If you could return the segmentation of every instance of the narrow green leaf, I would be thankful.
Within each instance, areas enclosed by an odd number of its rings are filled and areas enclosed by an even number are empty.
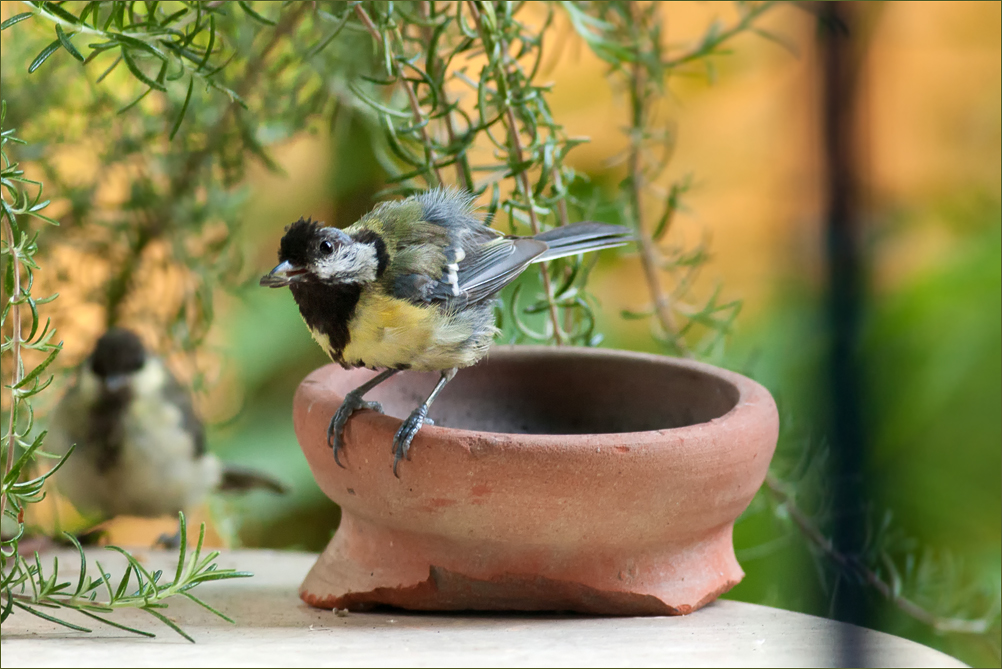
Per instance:
[[[68,37],[59,24],[56,24],[55,29],[58,40],[64,49],[73,57],[80,62],[84,62],[84,58],[72,43],[69,36]]]
[[[200,63],[196,66],[196,71],[201,71],[207,64],[213,48],[215,39],[215,17],[210,14],[209,21],[209,38],[204,55]]]
[[[6,487],[11,486],[19,477],[21,472],[26,464],[31,460],[34,453],[41,445],[41,439],[36,437],[35,441],[27,448],[23,452],[13,466],[3,477],[3,485]]]
[[[79,21],[85,24],[88,16],[93,10],[96,19],[99,2],[95,1],[88,2],[83,10],[79,16]]]
[[[109,17],[104,26],[104,30],[107,31],[112,22],[120,29],[124,29],[125,21],[125,16],[126,6],[130,3],[124,2],[119,2],[114,5]]]
[[[151,573],[129,552],[117,546],[110,545],[105,548],[118,552],[123,555],[127,560],[135,573],[140,585],[140,590],[142,590],[144,585],[142,577],[145,577],[146,585],[151,585],[154,581]]]
[[[122,114],[130,109],[136,105],[146,97],[149,93],[153,91],[153,88],[148,88],[131,102],[117,111],[116,114]]]
[[[13,259],[5,264],[3,282],[4,291],[7,296],[11,296],[14,294],[15,284],[15,277],[14,268],[15,262]]]
[[[244,572],[232,570],[207,570],[197,576],[192,577],[193,583],[199,583],[211,581],[234,579],[235,578],[249,578],[253,576],[253,572]]]
[[[136,49],[147,53],[154,56],[163,61],[168,61],[169,57],[166,53],[153,45],[137,38],[132,37],[128,35],[113,32],[112,36],[118,42],[120,46],[130,46]]]
[[[78,17],[62,8],[60,5],[53,2],[44,2],[44,10],[74,25],[78,24],[80,20]]]
[[[169,140],[173,140],[179,129],[184,118],[189,105],[193,89],[194,78],[193,76],[189,78],[189,84],[183,104],[181,109],[169,135]]]
[[[184,569],[187,546],[187,533],[186,520],[183,512],[179,512],[179,535],[180,543],[177,569],[175,574],[174,583],[176,586],[181,580]]]
[[[308,51],[305,57],[307,59],[311,58],[322,51],[337,37],[348,22],[348,20],[354,13],[350,11],[346,11],[343,16],[335,26],[329,35],[319,43]]]
[[[131,563],[126,568],[119,585],[112,600],[113,601],[121,599],[124,595],[127,589],[131,574],[133,569]]]
[[[244,11],[246,13],[255,20],[266,25],[273,26],[277,25],[275,21],[259,14],[251,8],[249,2],[242,0],[238,0],[238,4]]]
[[[103,567],[99,561],[96,561],[95,563],[101,575],[101,579],[105,586],[108,594],[109,604],[113,603],[116,598],[110,580],[110,575]]]
[[[123,45],[121,49],[121,54],[127,66],[134,76],[149,87],[162,92],[167,92],[164,85],[147,76],[139,67],[131,55],[128,48]]]
[[[654,312],[653,308],[639,312],[626,309],[621,310],[621,317],[626,320],[639,320],[648,318],[652,316]]]
[[[190,8],[184,7],[179,10],[165,17],[162,21],[162,25],[170,25],[190,11]]]
[[[25,387],[30,382],[37,377],[52,363],[59,352],[59,348],[51,352],[41,363],[30,371],[19,383],[14,386],[15,389],[19,389]]]
[[[59,39],[57,39],[44,48],[32,62],[29,66],[28,70],[29,74],[34,72],[54,53],[61,47],[61,43]]]
[[[102,623],[125,631],[150,638],[154,638],[157,636],[154,633],[145,631],[115,622],[109,619],[97,615],[83,608],[78,608],[77,611]]]
[[[2,609],[0,609],[0,623],[7,620],[7,619],[13,610],[13,598],[11,588],[6,586],[6,581],[3,591],[5,602]],[[11,576],[13,576],[13,570],[11,570]]]
[[[86,556],[81,545],[75,536],[67,532],[62,533],[74,546],[78,552],[80,563],[80,572],[77,585],[75,592],[75,596],[80,595],[84,590],[86,577],[87,565]]]
[[[204,522],[200,524],[199,535],[195,548],[193,559],[193,563],[198,564],[204,541],[206,527]],[[196,571],[198,571],[198,567],[196,567]]]
[[[0,23],[0,31],[4,30],[22,21],[32,17],[34,14],[31,12],[25,12],[13,16]]]
[[[388,116],[411,120],[413,116],[412,112],[404,112],[390,108],[376,101],[361,91],[360,87],[353,83],[349,83],[349,90],[357,97],[368,105]]]
[[[99,83],[105,79],[117,66],[122,60],[122,58],[120,54],[111,65],[96,79],[96,83]]]
[[[190,642],[195,643],[194,639],[186,633],[176,624],[174,622],[158,611],[151,607],[142,607],[143,610],[155,617],[168,626],[178,634]]]
[[[31,216],[38,219],[43,221],[51,225],[59,226],[59,222],[49,217],[39,213],[35,212],[26,212]]]
[[[208,604],[199,598],[187,592],[183,592],[182,595],[201,606],[222,619],[232,624],[236,624],[234,620]]]
[[[15,600],[14,605],[23,610],[33,615],[54,623],[77,631],[90,633],[92,630],[46,614],[34,609],[31,607],[21,602]]]

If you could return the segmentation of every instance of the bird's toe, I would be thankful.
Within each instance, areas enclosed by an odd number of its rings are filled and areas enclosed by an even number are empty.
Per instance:
[[[411,414],[402,424],[396,433],[394,439],[394,461],[393,468],[394,474],[398,476],[397,470],[399,462],[404,459],[409,459],[409,451],[411,443],[418,432],[425,422],[426,417],[422,412],[418,411]]]

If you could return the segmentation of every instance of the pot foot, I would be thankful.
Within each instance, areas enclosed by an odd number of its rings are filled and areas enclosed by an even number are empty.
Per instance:
[[[489,546],[458,546],[437,538],[376,527],[347,515],[341,527],[300,588],[300,597],[312,607],[360,611],[383,605],[413,610],[436,611],[474,610],[563,611],[608,615],[683,615],[699,609],[738,583],[743,576],[730,547],[731,526],[727,526],[712,539],[654,554],[640,551],[633,557],[603,555],[599,550],[583,551],[577,555],[518,555],[493,556]]]

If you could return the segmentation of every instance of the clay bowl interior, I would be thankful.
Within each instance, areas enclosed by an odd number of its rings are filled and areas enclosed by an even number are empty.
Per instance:
[[[472,368],[461,370],[442,392],[429,413],[436,426],[494,433],[556,435],[631,433],[677,428],[711,421],[728,413],[738,403],[739,391],[732,381],[696,368],[652,363],[646,356],[605,357],[596,355],[583,359],[575,348],[575,355],[561,355],[552,349],[523,348],[514,356],[508,348],[497,347],[501,350]],[[390,379],[365,396],[383,403],[384,413],[403,420],[428,394],[438,380],[438,374],[406,372]]]

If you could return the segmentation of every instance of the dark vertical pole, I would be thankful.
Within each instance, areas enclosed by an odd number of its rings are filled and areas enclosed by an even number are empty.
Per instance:
[[[861,552],[865,529],[863,511],[863,472],[866,441],[862,423],[860,394],[862,389],[858,344],[863,294],[860,243],[860,212],[857,99],[859,74],[863,46],[859,20],[860,8],[856,2],[824,2],[817,5],[822,18],[819,34],[819,55],[822,92],[822,122],[826,191],[826,250],[828,265],[828,319],[830,342],[828,362],[833,480],[835,493],[834,544],[842,555],[857,556]],[[833,607],[836,619],[861,625],[868,623],[866,592],[852,574],[842,573]],[[866,666],[866,661],[849,628],[842,640],[842,666]]]

